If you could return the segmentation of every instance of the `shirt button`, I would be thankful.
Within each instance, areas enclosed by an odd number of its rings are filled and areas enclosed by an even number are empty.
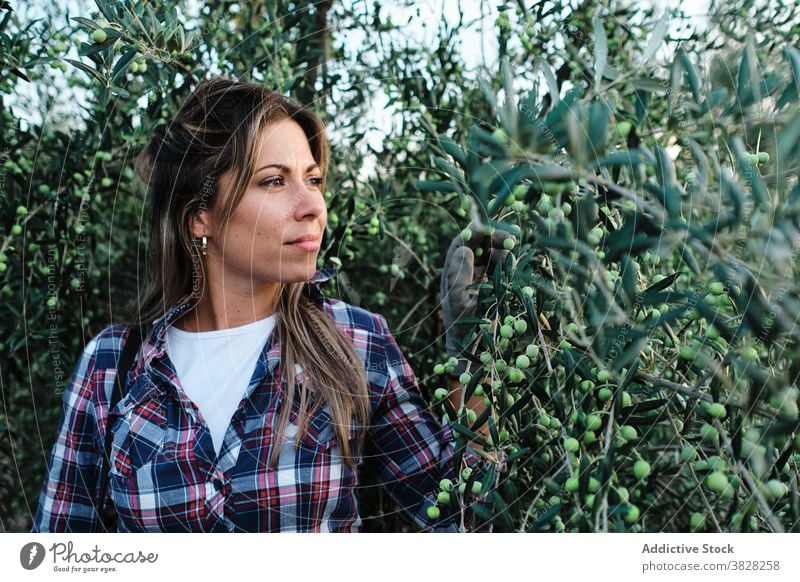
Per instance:
[[[223,485],[222,481],[218,478],[214,478],[213,485],[215,489],[219,491],[222,489]]]

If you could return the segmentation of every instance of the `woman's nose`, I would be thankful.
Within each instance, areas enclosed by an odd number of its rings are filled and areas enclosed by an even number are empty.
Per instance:
[[[325,202],[323,194],[319,187],[305,182],[298,185],[295,190],[297,198],[296,211],[300,216],[301,219],[309,215],[318,216],[325,210]]]

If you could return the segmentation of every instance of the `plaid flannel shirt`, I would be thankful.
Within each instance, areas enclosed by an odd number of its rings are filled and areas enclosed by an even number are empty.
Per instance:
[[[144,342],[128,377],[129,391],[114,407],[108,492],[101,505],[97,503],[110,395],[127,328],[120,324],[109,326],[87,343],[64,393],[63,410],[41,490],[31,532],[95,532],[100,520],[94,506],[111,516],[116,511],[118,531],[129,532],[318,532],[361,531],[358,505],[358,473],[342,464],[328,405],[310,419],[309,429],[295,449],[297,407],[293,407],[277,468],[268,467],[279,406],[285,394],[285,382],[280,381],[280,340],[277,326],[263,348],[247,388],[227,430],[218,456],[210,434],[195,404],[186,396],[165,350],[165,329],[192,305],[187,295],[148,327]],[[460,470],[468,465],[484,476],[488,465],[468,446],[459,466],[455,466],[455,436],[447,424],[443,428],[427,408],[411,369],[382,316],[323,295],[318,286],[336,271],[317,271],[305,288],[352,342],[364,364],[369,384],[371,423],[359,465],[371,470],[400,508],[425,531],[456,532],[461,519],[458,507],[440,506],[441,516],[433,521],[425,512],[438,493],[439,480],[446,477],[455,481]],[[477,501],[488,508],[490,494]],[[303,370],[298,366],[297,382],[303,382]],[[488,524],[480,531],[492,531]]]

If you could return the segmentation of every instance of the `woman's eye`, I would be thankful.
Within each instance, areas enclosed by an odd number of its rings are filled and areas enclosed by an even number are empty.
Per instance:
[[[266,179],[260,182],[259,185],[263,187],[270,187],[278,185],[283,185],[283,177],[274,177],[276,178]],[[321,186],[324,180],[320,177],[314,177],[310,179],[315,186]]]
[[[283,178],[279,177],[263,180],[260,184],[261,186],[266,187],[270,187],[283,180]]]

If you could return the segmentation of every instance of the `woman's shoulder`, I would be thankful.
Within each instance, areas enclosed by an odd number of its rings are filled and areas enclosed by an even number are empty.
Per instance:
[[[326,298],[325,304],[326,310],[334,320],[337,326],[345,329],[349,331],[357,331],[374,335],[385,335],[390,333],[386,319],[381,315],[360,306],[354,305],[340,299],[334,298]]]
[[[326,308],[335,320],[335,325],[351,339],[354,347],[362,360],[372,386],[383,387],[391,373],[389,367],[403,359],[402,354],[398,355],[399,347],[391,333],[385,318],[381,315],[359,306],[337,299],[326,299]]]
[[[92,359],[94,369],[115,368],[116,366],[125,341],[129,334],[130,328],[127,324],[121,323],[106,326],[98,333],[91,337],[85,345],[83,352],[83,357]]]
[[[101,406],[105,406],[109,399],[111,384],[107,381],[110,377],[112,382],[123,346],[130,329],[127,325],[120,323],[104,327],[101,331],[91,336],[85,344],[81,353],[75,365],[69,382],[64,391],[64,400],[68,405],[76,410],[83,409],[94,411],[90,413],[97,418]]]

